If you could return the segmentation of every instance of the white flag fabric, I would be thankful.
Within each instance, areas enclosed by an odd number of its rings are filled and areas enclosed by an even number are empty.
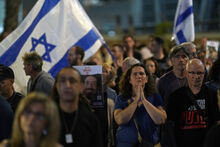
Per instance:
[[[24,20],[15,31],[14,31],[6,38],[0,43],[0,63],[11,67],[15,74],[15,87],[20,91],[24,89],[27,83],[28,78],[25,74],[23,67],[22,57],[25,52],[35,51],[42,56],[43,62],[43,70],[49,72],[54,78],[62,67],[68,66],[67,55],[69,49],[73,46],[77,45],[83,48],[85,52],[85,56],[84,59],[86,59],[93,55],[100,47],[102,44],[103,39],[102,37],[91,21],[78,1],[79,0],[39,0]]]
[[[189,42],[187,41],[193,42],[195,38],[194,25],[193,5],[193,4],[192,0],[179,0],[178,3],[175,18],[173,31],[173,35],[175,40],[177,44],[178,45],[184,42]]]

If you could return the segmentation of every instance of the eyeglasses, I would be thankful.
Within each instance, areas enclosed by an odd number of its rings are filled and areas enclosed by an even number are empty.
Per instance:
[[[198,72],[188,71],[189,74],[196,75],[200,76],[205,74],[205,72]]]
[[[33,114],[33,115],[39,119],[39,120],[43,120],[47,117],[46,116],[44,113],[40,112],[34,112],[30,110],[24,110],[23,115],[26,117],[28,117]]]

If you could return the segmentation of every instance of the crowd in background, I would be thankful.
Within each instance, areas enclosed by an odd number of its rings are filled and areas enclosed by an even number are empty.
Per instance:
[[[25,74],[30,77],[27,86],[27,97],[15,91],[13,84],[16,77],[10,67],[0,65],[0,136],[1,146],[63,146],[67,147],[71,146],[82,147],[129,147],[140,146],[151,147],[155,146],[170,147],[192,147],[211,146],[220,146],[217,136],[220,136],[219,126],[220,114],[218,108],[220,96],[219,88],[220,82],[220,49],[215,51],[216,56],[211,56],[207,55],[206,37],[203,37],[199,45],[191,42],[187,42],[180,45],[172,45],[169,49],[165,48],[165,43],[162,38],[154,36],[149,36],[145,45],[137,43],[132,35],[127,35],[122,38],[122,43],[109,46],[113,56],[113,59],[105,47],[101,47],[99,51],[88,60],[83,62],[84,52],[82,48],[78,46],[72,47],[69,51],[68,57],[69,67],[65,67],[56,75],[55,79],[48,73],[42,70],[43,61],[40,56],[35,52],[26,53],[22,56],[24,68]],[[78,71],[72,67],[76,65],[102,65],[102,84],[98,85],[98,79],[93,76],[83,79]],[[93,98],[98,86],[101,86],[103,93],[103,107],[99,108],[93,107]]]

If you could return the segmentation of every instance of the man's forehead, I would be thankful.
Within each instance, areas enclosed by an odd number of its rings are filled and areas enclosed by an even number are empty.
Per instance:
[[[93,76],[87,76],[85,80],[86,81],[92,81],[96,82],[97,81],[95,77]]]
[[[182,50],[178,51],[175,55],[175,56],[178,55],[186,55],[187,57],[187,54],[183,51]]]
[[[69,53],[75,53],[76,47],[72,47],[69,51]]]
[[[64,69],[66,70],[62,70],[60,73],[60,77],[72,77],[79,78],[80,76],[77,71],[70,69]]]
[[[201,64],[190,64],[188,68],[189,68],[189,70],[197,71],[201,71],[204,72],[205,70],[203,65]]]

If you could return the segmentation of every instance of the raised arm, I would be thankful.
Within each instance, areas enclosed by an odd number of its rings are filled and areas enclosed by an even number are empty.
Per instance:
[[[132,117],[137,107],[137,102],[135,101],[133,101],[128,107],[123,110],[121,109],[116,109],[114,112],[114,116],[115,120],[118,125],[122,125],[128,123]]]
[[[167,118],[166,112],[165,111],[162,107],[162,106],[155,107],[154,105],[153,105],[146,99],[145,98],[143,90],[142,89],[141,96],[141,100],[146,110],[150,116],[152,120],[153,120],[155,124],[164,124]]]
[[[134,98],[134,100],[129,106],[122,110],[123,109],[116,109],[114,112],[114,117],[117,124],[120,125],[128,123],[131,119],[136,109],[138,104],[140,101],[140,93],[138,92]]]

